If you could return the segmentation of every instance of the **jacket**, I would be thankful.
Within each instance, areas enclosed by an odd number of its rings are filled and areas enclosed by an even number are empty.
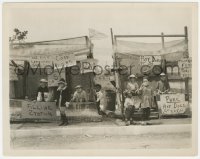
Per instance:
[[[61,100],[61,106],[60,104],[61,107],[65,107],[65,103],[68,102],[70,102],[70,93],[68,88],[66,87],[63,89],[59,89],[58,87],[56,94],[56,101],[57,99],[56,105],[59,106],[59,105],[60,95],[62,97]]]

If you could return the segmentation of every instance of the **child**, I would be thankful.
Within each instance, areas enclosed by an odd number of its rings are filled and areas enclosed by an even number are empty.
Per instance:
[[[133,118],[132,117],[134,113],[135,108],[134,103],[134,99],[132,93],[130,91],[126,91],[128,92],[125,92],[126,97],[124,105],[125,111],[124,109],[125,115],[125,120],[126,126],[130,125],[133,121]]]
[[[96,99],[98,114],[100,115],[104,115],[104,107],[103,98],[103,94],[101,90],[101,88],[102,88],[100,84],[96,84],[95,87],[96,95]]]
[[[60,122],[59,126],[68,125],[68,120],[65,113],[66,109],[66,107],[69,107],[69,103],[70,99],[69,90],[67,87],[67,84],[63,78],[61,78],[58,83],[58,87],[56,97],[57,104],[60,110],[61,118],[61,124]]]
[[[143,80],[143,82],[139,90],[138,91],[140,95],[141,93],[142,97],[141,105],[142,111],[142,119],[143,121],[148,120],[149,120],[150,112],[150,108],[152,107],[153,99],[153,91],[151,87],[149,86],[149,82],[147,77],[144,77]]]

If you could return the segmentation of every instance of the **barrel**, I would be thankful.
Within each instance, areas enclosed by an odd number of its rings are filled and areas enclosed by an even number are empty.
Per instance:
[[[116,92],[115,92],[111,90],[106,90],[105,93],[105,106],[106,110],[115,111],[116,99]]]

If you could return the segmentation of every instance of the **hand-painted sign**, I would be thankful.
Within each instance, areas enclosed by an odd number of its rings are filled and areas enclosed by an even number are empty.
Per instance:
[[[54,72],[48,75],[48,87],[54,87],[58,86],[58,82],[61,78],[65,79],[65,70],[60,71],[60,72],[55,70]]]
[[[190,58],[184,58],[180,60],[179,59],[178,64],[181,77],[186,78],[187,77],[191,77],[191,73],[192,63],[192,59]]]
[[[154,55],[150,56],[152,55],[146,55],[144,56],[140,56],[140,65],[151,65],[149,66],[156,65],[160,65],[161,63],[161,56],[157,55],[152,56]]]
[[[51,61],[53,61],[55,66],[58,68],[68,67],[76,65],[76,61],[75,56],[73,53],[63,53],[65,54],[61,54],[55,55],[53,60]]]
[[[185,101],[185,95],[183,94],[162,94],[164,95],[160,95],[160,101],[158,101],[158,104],[161,110],[162,115],[176,115],[185,113],[187,106],[188,108],[188,103],[189,102]]]
[[[56,106],[55,102],[41,102],[23,101],[22,104],[22,118],[27,119],[55,119],[56,115]]]

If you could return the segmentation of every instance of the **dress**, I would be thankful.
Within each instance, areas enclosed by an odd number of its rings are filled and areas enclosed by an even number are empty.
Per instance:
[[[135,81],[134,83],[128,82],[127,85],[127,90],[133,92],[134,96],[133,95],[134,101],[134,106],[137,108],[139,108],[141,101],[141,100],[137,94],[136,95],[136,90],[138,90],[139,86]]]
[[[150,86],[146,86],[145,88],[144,86],[140,92],[142,96],[141,104],[141,108],[147,108],[147,107],[151,108],[153,105],[153,91],[151,87]]]

